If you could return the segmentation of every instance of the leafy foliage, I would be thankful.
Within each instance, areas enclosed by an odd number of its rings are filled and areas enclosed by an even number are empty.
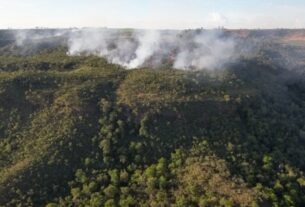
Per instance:
[[[279,67],[271,62],[266,51],[255,57],[245,58],[223,70],[209,71],[179,71],[171,69],[140,69],[128,71],[116,65],[110,64],[100,58],[90,56],[68,57],[63,47],[52,47],[24,55],[13,53],[9,43],[3,44],[0,63],[0,206],[9,206],[157,206],[305,206],[305,163],[303,158],[305,154],[305,89],[304,78],[301,73]]]

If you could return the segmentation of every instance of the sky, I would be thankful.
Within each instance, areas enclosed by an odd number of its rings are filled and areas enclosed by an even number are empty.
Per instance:
[[[211,28],[223,27],[235,29],[244,28],[255,29],[278,28],[305,28],[305,0],[0,0],[0,28],[24,28],[45,27],[56,28],[79,27],[98,27],[121,28],[168,29]]]

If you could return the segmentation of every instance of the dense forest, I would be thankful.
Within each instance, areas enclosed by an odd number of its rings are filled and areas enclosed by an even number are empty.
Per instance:
[[[71,206],[109,207],[113,206],[194,207],[261,207],[305,206],[305,39],[300,38],[305,32],[290,30],[252,30],[225,31],[240,36],[244,41],[259,42],[264,44],[255,44],[255,53],[245,56],[216,70],[177,70],[168,63],[153,69],[146,67],[129,70],[94,55],[68,55],[64,37],[53,36],[20,44],[16,43],[12,30],[1,30],[0,38],[0,206],[44,206],[48,207]],[[44,33],[46,30],[32,30],[33,33]],[[51,30],[46,32],[53,33],[58,31]]]

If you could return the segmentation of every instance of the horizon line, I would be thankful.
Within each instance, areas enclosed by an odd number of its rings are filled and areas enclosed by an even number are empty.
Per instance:
[[[75,29],[111,29],[132,30],[172,30],[176,31],[193,30],[199,30],[197,29],[204,30],[305,30],[305,27],[295,27],[297,28],[281,27],[259,28],[231,28],[220,26],[212,28],[199,27],[187,28],[179,28],[181,29],[175,28],[154,28],[134,27],[109,27],[105,26],[95,27],[86,27],[88,26],[78,27],[74,26],[68,27],[52,27],[37,26],[33,27],[27,27],[21,28],[15,27],[9,27],[3,28],[5,27],[0,28],[0,30],[44,30],[51,29],[49,30],[64,29],[68,30]]]

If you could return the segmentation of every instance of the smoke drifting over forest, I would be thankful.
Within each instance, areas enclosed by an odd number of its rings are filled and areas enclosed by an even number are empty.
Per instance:
[[[97,55],[106,58],[109,62],[122,65],[129,69],[143,66],[158,67],[166,63],[171,63],[174,68],[181,69],[214,69],[222,66],[233,58],[235,54],[236,43],[233,38],[223,37],[221,31],[212,31],[206,32],[202,31],[194,32],[189,32],[146,30],[138,30],[126,32],[111,30],[84,29],[72,32],[68,41],[69,50],[68,54],[73,55],[78,55],[82,54],[91,55]]]
[[[127,30],[105,29],[89,29],[79,29],[42,31],[20,30],[15,31],[15,35],[16,45],[21,46],[34,43],[49,42],[55,39],[57,44],[63,42],[58,42],[59,38],[63,38],[68,50],[67,54],[72,56],[79,55],[95,55],[105,58],[110,63],[118,64],[128,69],[143,67],[148,67],[157,68],[167,64],[176,69],[194,69],[192,70],[207,69],[212,70],[221,67],[227,63],[233,61],[238,56],[236,50],[236,39],[229,35],[225,35],[222,30],[191,30],[187,31],[165,30]]]
[[[196,30],[145,30],[123,29],[109,29],[86,28],[82,29],[47,29],[25,30],[14,30],[11,36],[17,47],[21,48],[22,53],[26,54],[30,51],[36,51],[42,49],[60,46],[66,47],[67,55],[74,56],[83,56],[94,55],[106,59],[109,63],[118,64],[127,69],[144,67],[153,68],[172,68],[186,70],[213,70],[226,68],[226,64],[238,63],[241,57],[251,57],[263,55],[273,61],[273,64],[289,69],[300,69],[305,64],[302,44],[297,47],[292,46],[301,40],[305,39],[305,32],[301,30],[289,31],[291,30],[264,30],[260,31],[238,30],[225,30],[221,29],[209,30],[200,29]]]
[[[150,206],[154,205],[167,206],[175,205],[192,206],[264,206],[268,207],[305,206],[305,163],[303,158],[305,154],[305,30],[231,30],[227,29],[207,30],[202,29],[178,31],[168,30],[86,29],[36,29],[32,30],[0,30],[0,137],[0,206]]]

